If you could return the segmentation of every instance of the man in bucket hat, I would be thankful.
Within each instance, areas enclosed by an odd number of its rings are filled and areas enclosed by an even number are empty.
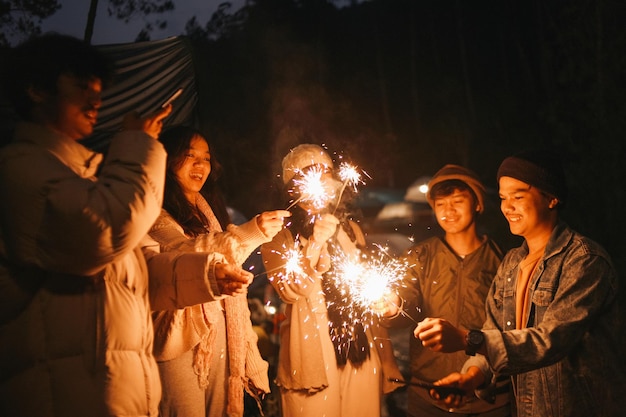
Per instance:
[[[416,327],[415,335],[425,347],[438,352],[465,350],[471,356],[460,371],[441,379],[437,384],[461,387],[467,394],[489,386],[495,376],[506,375],[511,377],[515,391],[517,415],[521,417],[541,416],[604,417],[622,415],[625,408],[626,380],[622,357],[624,350],[620,343],[622,326],[617,294],[617,275],[608,255],[600,245],[568,227],[559,217],[560,208],[567,198],[566,180],[558,158],[548,151],[527,151],[505,159],[497,172],[502,212],[508,221],[511,232],[524,238],[523,244],[507,253],[499,269],[487,299],[487,319],[481,329],[460,330],[444,319],[426,319]],[[444,397],[430,393],[448,407],[455,408],[462,405],[465,396],[455,395]]]

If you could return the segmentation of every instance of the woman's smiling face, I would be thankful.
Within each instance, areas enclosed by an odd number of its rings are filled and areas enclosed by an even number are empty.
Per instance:
[[[211,171],[210,153],[207,141],[200,136],[196,135],[191,139],[189,148],[183,156],[175,168],[174,173],[186,197],[191,203],[195,203],[198,194],[204,185]]]

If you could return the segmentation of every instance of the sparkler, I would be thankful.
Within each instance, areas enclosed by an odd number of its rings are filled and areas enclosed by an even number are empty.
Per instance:
[[[349,183],[354,189],[356,192],[356,186],[360,183],[362,183],[361,176],[356,167],[349,164],[345,162],[342,162],[339,169],[339,177],[344,183],[344,187]]]
[[[381,299],[385,299],[400,286],[406,269],[406,264],[400,260],[392,258],[387,259],[379,252],[379,257],[362,255],[360,257],[348,256],[340,252],[332,257],[334,268],[333,273],[337,286],[342,288],[351,302],[370,312],[373,305]]]
[[[294,186],[301,196],[288,206],[286,210],[290,209],[300,202],[307,202],[316,208],[320,209],[326,206],[328,202],[334,198],[334,193],[329,192],[322,179],[323,174],[326,172],[324,166],[313,166],[304,171],[297,172],[297,179],[294,179]]]
[[[401,302],[401,305],[396,304],[395,302],[388,298],[389,292],[381,299],[397,308],[398,308],[398,313],[414,322],[416,324],[420,324],[402,308],[404,302]],[[381,257],[385,256],[386,257],[395,262],[400,262],[400,261],[388,254],[388,247],[383,247],[380,244],[374,243],[374,245],[378,250]],[[407,261],[403,261],[402,264],[402,271],[410,271],[409,265]],[[419,306],[415,308],[420,312]],[[402,286],[403,284],[397,285]],[[408,239],[411,240],[411,238]]]
[[[374,305],[381,301],[392,304],[399,309],[399,313],[416,323],[419,323],[391,300],[391,296],[397,289],[403,285],[403,278],[407,268],[407,262],[391,257],[382,247],[378,246],[378,252],[369,256],[365,255],[358,257],[348,256],[340,252],[332,257],[334,267],[333,276],[345,299],[353,303],[368,315],[379,314],[372,310]],[[368,317],[360,317],[365,320]]]
[[[358,184],[363,182],[361,179],[361,175],[358,171],[356,167],[351,165],[346,162],[342,162],[339,168],[339,177],[343,182],[337,201],[333,214],[336,210],[341,200],[343,194],[348,184],[352,186],[355,192],[356,192]]]
[[[304,255],[299,248],[298,238],[296,238],[293,247],[288,247],[284,245],[281,251],[272,251],[279,255],[284,262],[274,268],[265,271],[254,276],[255,278],[263,274],[269,274],[276,271],[281,271],[278,275],[279,279],[288,283],[296,283],[300,282],[305,278],[312,282],[312,279],[303,268],[302,265]]]

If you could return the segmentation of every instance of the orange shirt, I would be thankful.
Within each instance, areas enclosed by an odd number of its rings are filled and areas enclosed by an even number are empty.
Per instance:
[[[545,250],[545,246],[534,253],[529,253],[525,259],[519,264],[519,272],[516,287],[516,329],[521,329],[526,327],[526,322],[524,321],[528,316],[530,304],[528,298],[528,292],[529,284],[539,262]]]

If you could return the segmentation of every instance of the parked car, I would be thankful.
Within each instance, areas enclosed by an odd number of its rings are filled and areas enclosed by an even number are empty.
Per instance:
[[[367,243],[389,249],[388,253],[393,256],[401,254],[415,243],[434,235],[440,231],[435,219],[433,212],[425,197],[429,177],[420,177],[408,189],[380,188],[372,188],[364,187],[359,191],[355,204],[362,214],[361,226],[365,232]]]

